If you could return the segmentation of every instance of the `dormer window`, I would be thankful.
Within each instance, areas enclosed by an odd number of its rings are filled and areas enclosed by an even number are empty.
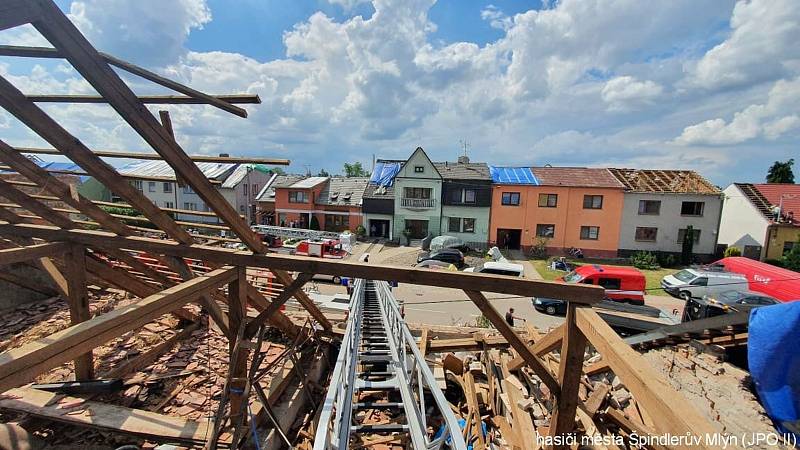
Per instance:
[[[336,200],[338,198],[339,194],[338,192],[332,192],[330,196],[331,200]]]
[[[414,172],[417,173],[424,173],[424,166],[415,166],[414,168]]]
[[[343,200],[347,202],[349,202],[352,196],[352,194],[351,192],[347,192],[343,197]]]

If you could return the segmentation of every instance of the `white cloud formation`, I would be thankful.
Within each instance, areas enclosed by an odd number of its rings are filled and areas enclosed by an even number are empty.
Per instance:
[[[634,109],[651,104],[663,94],[663,87],[660,85],[650,80],[640,81],[631,76],[620,76],[609,80],[603,88],[601,94],[604,101],[609,104],[609,110],[625,110]]]
[[[728,145],[737,144],[760,137],[764,137],[772,140],[776,139],[800,126],[798,115],[800,111],[800,76],[790,81],[781,80],[776,83],[769,92],[767,101],[763,104],[754,104],[734,114],[732,119],[728,122],[721,118],[710,119],[700,123],[686,127],[676,140],[677,144]]]
[[[506,14],[493,4],[488,4],[481,12],[481,18],[484,20],[489,22],[491,27],[507,31],[513,24],[513,19]]]

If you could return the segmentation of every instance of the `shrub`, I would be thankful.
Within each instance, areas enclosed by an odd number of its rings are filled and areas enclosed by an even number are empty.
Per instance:
[[[481,315],[476,318],[476,326],[479,328],[494,328],[493,324],[484,315]]]
[[[533,245],[530,250],[530,254],[533,259],[547,259],[547,250],[548,238],[538,237]]]
[[[362,225],[358,225],[355,230],[355,233],[358,237],[363,238],[366,234],[366,230],[364,226]]]
[[[800,240],[793,245],[792,249],[783,255],[782,260],[783,267],[793,271],[800,272]]]
[[[661,269],[657,259],[656,255],[650,252],[640,251],[630,257],[630,261],[633,266],[639,269],[648,270],[656,270]]]
[[[783,260],[779,259],[766,259],[765,258],[764,263],[772,265],[777,267],[781,267],[784,268],[785,266]]]
[[[742,255],[742,254],[741,250],[737,247],[727,247],[724,252],[723,256],[726,257],[737,257]]]
[[[660,253],[657,258],[658,264],[662,267],[675,267],[678,263],[676,256],[670,253]]]

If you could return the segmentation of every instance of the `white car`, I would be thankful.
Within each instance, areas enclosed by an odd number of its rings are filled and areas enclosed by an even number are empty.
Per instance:
[[[491,274],[503,275],[517,277],[524,277],[524,267],[520,264],[501,262],[489,261],[484,263],[482,267],[477,269],[473,267],[465,269],[464,272],[469,272]]]
[[[745,291],[749,289],[749,284],[745,276],[737,273],[716,271],[708,271],[696,269],[685,269],[664,277],[661,282],[661,286],[665,291],[671,295],[688,301],[692,298],[701,298],[706,295],[715,294],[723,291],[736,290]]]

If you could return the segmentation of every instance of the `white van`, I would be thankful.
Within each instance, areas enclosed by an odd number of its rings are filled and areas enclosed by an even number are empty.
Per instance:
[[[661,287],[671,295],[688,301],[691,298],[701,298],[705,295],[715,294],[724,291],[736,290],[745,291],[749,289],[749,285],[746,276],[737,273],[714,271],[708,271],[696,269],[685,269],[671,275],[665,276],[661,282]]]
[[[476,270],[476,268],[472,267],[465,269],[464,272],[470,272],[503,275],[517,277],[524,277],[524,267],[519,264],[504,262],[486,261],[482,267]]]

